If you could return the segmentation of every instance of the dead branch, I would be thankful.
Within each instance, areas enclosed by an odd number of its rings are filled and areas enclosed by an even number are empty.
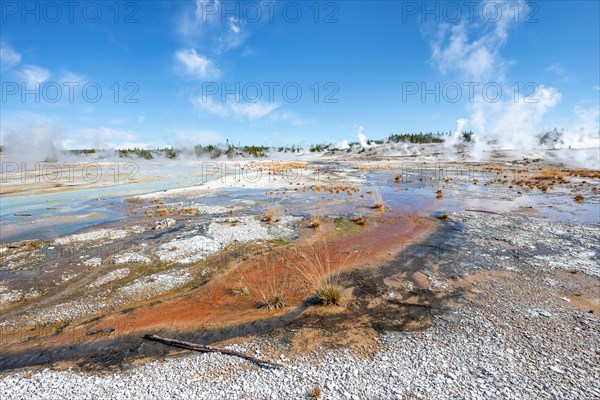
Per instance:
[[[147,334],[142,338],[149,340],[156,341],[168,345],[196,351],[207,352],[217,352],[223,354],[235,356],[246,359],[260,365],[265,365],[275,367],[283,367],[282,364],[277,363],[256,358],[245,353],[227,349],[214,347],[206,345],[202,345],[184,341],[162,337],[152,334]]]

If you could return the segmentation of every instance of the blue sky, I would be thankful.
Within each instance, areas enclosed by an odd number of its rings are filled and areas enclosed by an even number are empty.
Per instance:
[[[3,144],[51,141],[66,148],[184,145],[226,142],[249,144],[305,144],[354,140],[360,125],[368,138],[383,138],[391,133],[454,130],[460,118],[467,120],[467,128],[495,133],[513,130],[512,135],[530,135],[544,128],[584,129],[583,124],[597,125],[599,104],[600,16],[599,1],[480,2],[473,10],[472,21],[464,2],[459,19],[447,2],[427,2],[431,14],[424,15],[422,2],[379,1],[295,2],[219,2],[197,1],[80,2],[72,11],[62,2],[2,2],[1,16],[2,102],[1,128]],[[479,89],[474,91],[476,101],[470,102],[465,81],[501,89],[504,96],[500,103],[486,104]],[[38,82],[40,99],[30,92],[23,100],[23,84],[33,90]],[[439,83],[438,102],[432,93],[421,99],[421,88],[435,90]],[[520,95],[518,108],[510,103],[517,87]],[[521,119],[532,124],[526,129],[509,121]],[[239,94],[239,101],[231,94],[221,97],[223,87]],[[536,105],[521,104],[530,93]],[[95,103],[96,88],[102,89],[102,96]],[[452,91],[456,86],[463,88],[461,97]],[[73,89],[73,99],[69,99],[69,84]],[[303,14],[293,23],[299,9]],[[303,94],[296,99],[297,87]],[[255,18],[259,9],[263,18]]]

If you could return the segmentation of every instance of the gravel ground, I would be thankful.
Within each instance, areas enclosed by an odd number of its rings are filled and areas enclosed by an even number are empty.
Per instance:
[[[242,359],[216,354],[182,353],[120,370],[89,373],[76,369],[64,370],[42,369],[0,373],[0,399],[298,399],[307,398],[310,390],[318,386],[324,399],[496,399],[600,399],[600,321],[597,314],[578,308],[564,296],[580,289],[577,285],[600,288],[598,260],[600,235],[597,224],[554,222],[537,218],[462,212],[451,214],[448,230],[456,232],[443,237],[435,276],[426,270],[431,290],[449,291],[457,278],[476,273],[481,277],[468,284],[478,293],[460,298],[461,306],[436,316],[432,328],[421,332],[389,332],[376,336],[377,345],[356,353],[346,349],[319,348],[304,354],[292,351],[284,337],[268,337],[229,346],[286,365],[281,369],[261,368]],[[288,235],[286,221],[281,222],[283,232],[273,232],[276,228],[263,229],[259,222],[241,219],[236,227],[214,222],[206,232],[215,241],[229,242]],[[126,287],[136,293],[138,287],[156,283],[157,290],[172,282],[175,288],[189,278],[185,270],[176,275],[164,274],[136,280]],[[162,246],[162,250],[187,258],[186,237]],[[96,240],[87,234],[71,235],[68,243]],[[124,268],[105,276],[105,282],[124,276],[130,271]],[[71,309],[85,311],[89,304],[82,300]],[[448,254],[456,255],[455,259],[441,262]],[[105,238],[113,238],[115,232],[107,232]],[[10,296],[8,290],[0,290],[2,296]],[[192,246],[190,255],[199,249]]]
[[[7,399],[115,399],[138,398],[259,399],[295,399],[308,398],[308,391],[318,385],[324,399],[386,399],[421,398],[426,399],[457,398],[472,399],[495,398],[529,399],[538,398],[591,399],[600,397],[600,323],[596,317],[582,311],[533,298],[515,297],[515,292],[538,287],[543,279],[540,274],[539,280],[533,279],[508,287],[503,283],[493,283],[485,294],[458,310],[437,318],[434,327],[425,332],[405,333],[392,332],[380,336],[378,349],[369,356],[360,357],[345,350],[319,350],[291,359],[285,344],[276,339],[266,338],[230,347],[270,359],[276,358],[286,366],[280,369],[264,369],[237,358],[214,354],[188,353],[150,362],[124,371],[98,374],[45,369],[37,372],[20,371],[7,374],[0,380],[0,396]],[[533,317],[525,311],[544,308],[543,313]]]
[[[457,212],[450,217],[461,224],[463,245],[479,254],[477,268],[468,271],[483,276],[468,284],[478,293],[460,298],[461,306],[436,316],[433,327],[423,332],[389,332],[376,337],[377,347],[364,347],[361,353],[345,349],[320,348],[306,353],[292,352],[282,337],[271,337],[229,346],[268,359],[285,363],[282,369],[261,368],[244,360],[218,354],[183,353],[122,370],[88,373],[77,370],[26,370],[4,373],[0,380],[0,394],[2,399],[117,399],[140,398],[257,399],[306,399],[310,390],[319,386],[323,399],[443,399],[448,398],[471,399],[507,398],[512,399],[600,399],[600,321],[597,315],[575,307],[563,295],[565,291],[581,289],[578,283],[584,281],[595,287],[599,270],[589,260],[598,250],[596,242],[597,230],[585,226],[501,217],[496,215],[472,216]],[[428,279],[434,290],[451,290],[453,279]],[[573,245],[572,256],[567,260],[559,249]],[[495,232],[493,237],[485,236],[490,228]],[[541,253],[545,256],[532,259],[531,255]],[[573,276],[572,268],[581,272]]]

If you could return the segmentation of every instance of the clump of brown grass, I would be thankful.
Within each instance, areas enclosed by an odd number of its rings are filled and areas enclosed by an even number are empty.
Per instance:
[[[275,217],[275,213],[271,210],[266,210],[265,213],[264,217],[264,221],[269,223],[273,221],[274,221]]]
[[[257,303],[257,308],[265,309],[267,311],[271,311],[281,309],[285,307],[287,303],[287,301],[285,297],[282,293],[278,292],[266,292],[258,299]]]
[[[401,174],[397,174],[394,179],[396,181],[394,182],[400,183],[401,181]]]
[[[321,389],[318,385],[308,390],[308,394],[309,398],[314,399],[318,399],[321,395]]]
[[[270,223],[279,221],[280,219],[281,208],[276,204],[271,201],[269,201],[263,217],[262,220],[263,221],[267,223]]]
[[[357,216],[355,216],[350,218],[350,221],[358,225],[360,225],[362,226],[366,224],[366,218],[361,215]]]
[[[265,270],[261,277],[265,277],[263,281],[257,282],[249,289],[257,308],[263,309],[267,311],[272,311],[284,308],[287,304],[287,299],[284,292],[285,280],[282,272],[277,272],[272,258],[266,257],[261,260],[259,268],[263,268]]]
[[[450,220],[450,217],[446,214],[442,214],[438,216],[438,219],[446,221],[446,220]]]
[[[314,290],[314,294],[318,304],[326,306],[340,306],[342,303],[342,289],[337,283],[340,271],[344,266],[350,255],[342,256],[339,251],[331,252],[330,247],[327,242],[324,240],[317,243],[296,248],[296,267],[309,286]]]
[[[143,200],[138,197],[129,197],[131,198],[126,198],[124,201],[131,204],[143,204],[144,202]]]
[[[231,291],[231,294],[235,297],[239,297],[248,296],[250,293],[250,289],[241,282],[240,282],[234,286]]]
[[[579,203],[583,203],[585,199],[585,197],[581,195],[576,195],[574,198],[575,201]]]
[[[443,191],[442,189],[438,189],[436,192],[436,198],[438,199],[442,199],[443,197]]]
[[[352,169],[363,170],[392,170],[398,168],[393,166],[390,164],[380,165],[358,164],[360,165],[356,165],[352,166]]]
[[[156,213],[160,216],[165,216],[169,214],[170,214],[170,210],[166,208],[158,207],[157,206]]]
[[[372,208],[376,209],[377,210],[383,210],[385,206],[384,203],[383,198],[380,191],[379,190],[375,190],[372,195],[373,199],[373,204]]]
[[[319,303],[325,306],[340,306],[342,302],[342,292],[341,288],[337,285],[323,285],[316,289],[315,293]]]
[[[311,216],[310,227],[316,229],[320,227],[322,225],[321,212],[318,211],[311,214]]]

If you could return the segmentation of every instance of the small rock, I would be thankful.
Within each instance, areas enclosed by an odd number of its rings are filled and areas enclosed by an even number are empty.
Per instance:
[[[551,370],[555,372],[560,374],[564,374],[566,372],[564,371],[557,366],[551,366],[550,369]]]

